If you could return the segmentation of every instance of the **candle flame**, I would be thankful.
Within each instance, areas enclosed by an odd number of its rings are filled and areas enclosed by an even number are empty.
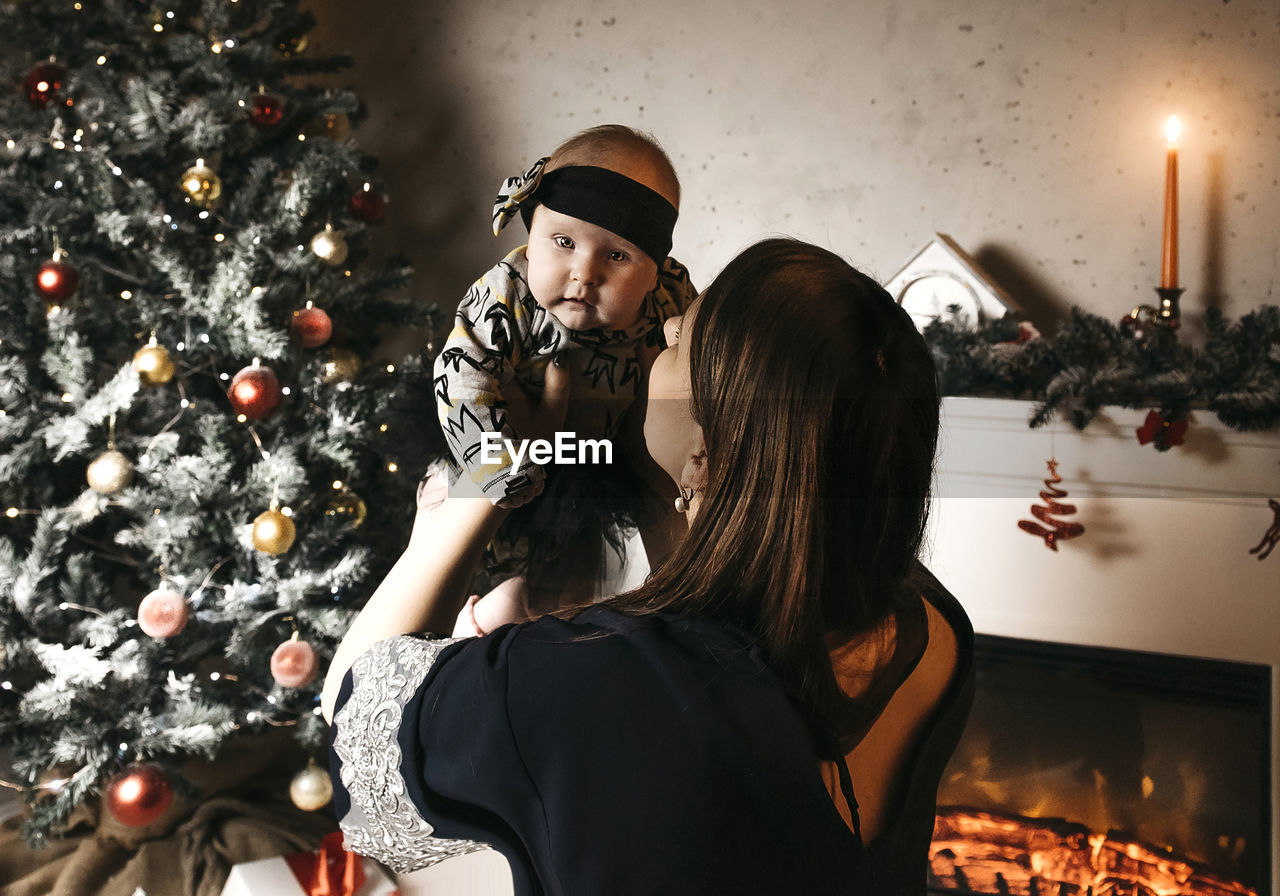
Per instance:
[[[1176,145],[1181,131],[1181,125],[1176,115],[1171,115],[1166,123],[1165,131],[1168,142],[1171,146]]]

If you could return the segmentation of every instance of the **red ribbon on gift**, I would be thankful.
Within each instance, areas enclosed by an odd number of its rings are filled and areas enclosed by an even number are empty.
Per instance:
[[[365,883],[365,875],[361,857],[343,847],[343,834],[338,831],[325,836],[318,851],[314,853],[303,853],[284,857],[286,862],[307,896],[354,896]]]

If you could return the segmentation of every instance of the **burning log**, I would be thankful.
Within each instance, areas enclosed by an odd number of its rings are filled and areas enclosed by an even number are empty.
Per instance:
[[[999,814],[965,807],[938,807],[930,855],[929,886],[933,890],[976,896],[1225,896],[1258,896],[1256,889],[1219,876],[1189,860],[1113,831],[1096,835],[1083,826],[1060,819],[1041,819]]]

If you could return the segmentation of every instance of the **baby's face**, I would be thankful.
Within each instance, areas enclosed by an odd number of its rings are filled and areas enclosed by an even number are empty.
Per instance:
[[[644,296],[657,284],[657,266],[654,260],[628,241],[597,225],[539,206],[533,213],[527,254],[529,286],[537,302],[569,329],[577,331],[593,329],[625,329],[637,321]]]

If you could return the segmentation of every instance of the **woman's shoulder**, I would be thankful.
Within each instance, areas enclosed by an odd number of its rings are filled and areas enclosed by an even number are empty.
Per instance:
[[[718,665],[734,659],[754,665],[764,665],[751,637],[739,628],[727,623],[666,613],[629,614],[600,604],[587,609],[570,618],[548,616],[512,627],[508,636],[513,642],[513,648],[525,653],[578,651],[584,655],[584,662],[598,662],[605,655],[616,656],[617,661],[649,664],[676,660],[691,665],[701,664]]]

